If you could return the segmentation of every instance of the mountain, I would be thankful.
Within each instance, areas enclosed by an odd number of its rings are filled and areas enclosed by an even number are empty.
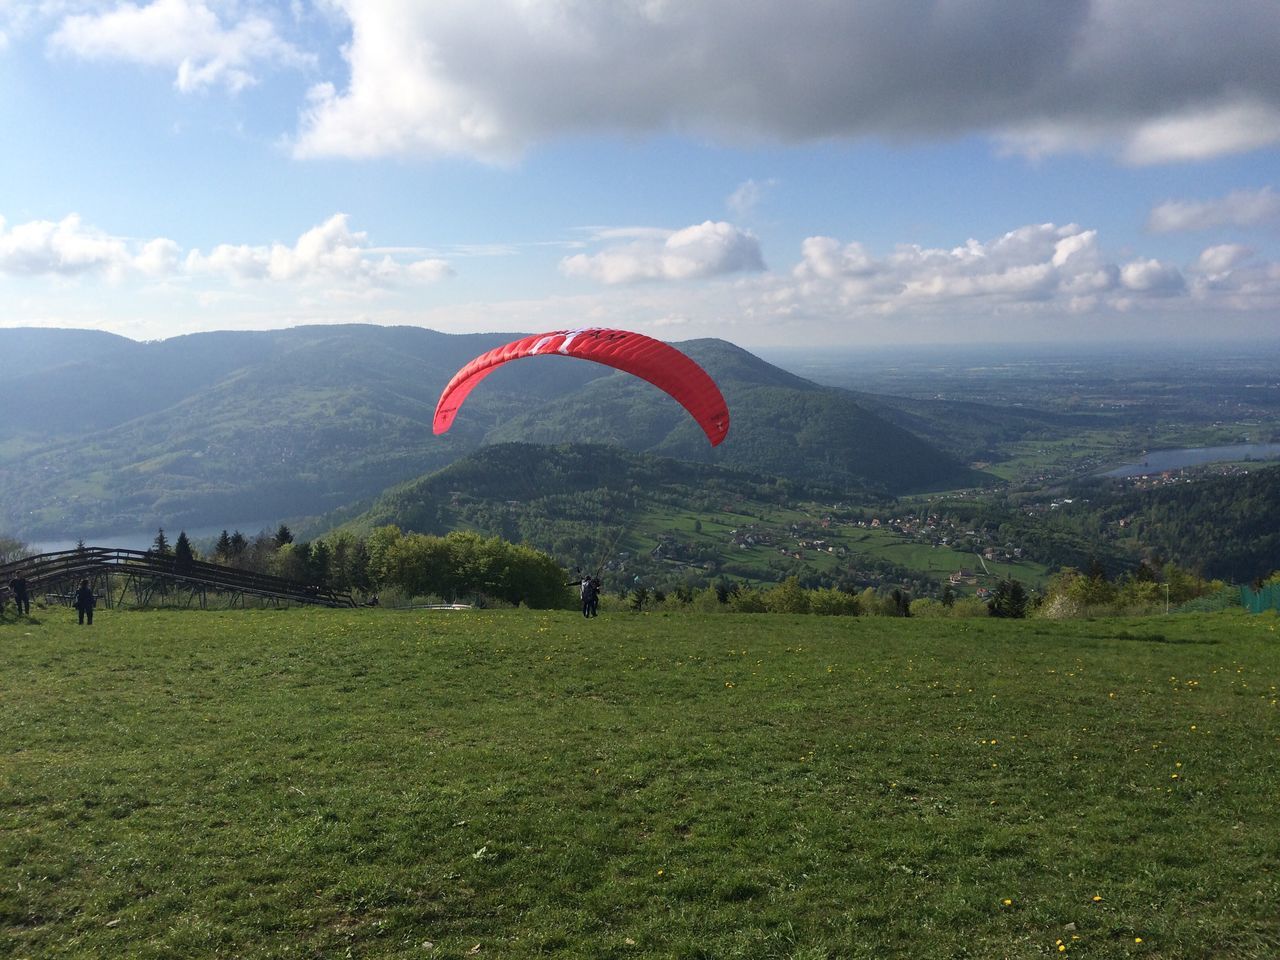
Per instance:
[[[0,373],[0,530],[26,538],[91,536],[131,530],[267,523],[345,510],[350,517],[388,487],[439,469],[488,443],[515,439],[552,443],[580,440],[612,442],[640,451],[844,486],[900,492],[972,483],[975,476],[949,455],[869,410],[852,392],[814,385],[721,340],[682,344],[722,385],[734,419],[728,441],[713,451],[686,413],[656,387],[604,367],[552,357],[533,358],[499,369],[471,396],[449,435],[434,437],[429,426],[440,391],[454,371],[472,357],[518,334],[450,335],[420,328],[343,325],[302,327],[279,331],[202,333],[143,343],[87,331],[23,329],[5,331],[10,362]]]
[[[718,448],[710,448],[700,430],[669,397],[642,381],[617,373],[595,379],[568,397],[533,407],[492,428],[487,439],[498,442],[519,440],[550,444],[594,440],[617,444],[630,450],[783,476],[796,480],[899,493],[972,485],[985,479],[932,445],[874,413],[850,391],[818,385],[768,363],[734,345],[720,340],[693,340],[679,346],[716,378],[731,411],[732,423],[728,439]]]

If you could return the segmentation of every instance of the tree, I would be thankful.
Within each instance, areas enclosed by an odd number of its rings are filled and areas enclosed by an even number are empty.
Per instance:
[[[320,586],[329,587],[331,580],[332,556],[330,548],[323,540],[317,540],[311,544],[309,560],[307,567],[307,577],[308,581]]]
[[[174,546],[173,551],[175,562],[175,570],[180,573],[185,573],[191,570],[195,559],[190,542],[185,531],[181,531]]]
[[[31,556],[32,552],[28,544],[15,538],[0,535],[0,563],[8,563]]]
[[[776,613],[810,613],[810,600],[808,594],[800,585],[797,577],[791,576],[776,587],[767,592],[765,596],[765,603],[769,612]]]
[[[294,541],[294,537],[290,529],[282,522],[273,537],[276,547],[281,547]]]
[[[230,560],[232,556],[232,542],[227,530],[223,529],[215,545],[214,554],[215,558],[224,563]]]
[[[154,539],[150,552],[157,556],[164,557],[172,555],[172,548],[165,535],[163,528],[159,528],[156,536]]]
[[[1028,600],[1026,592],[1021,583],[1015,579],[1009,578],[999,582],[993,594],[989,607],[989,611],[992,616],[1002,618],[1025,618]]]

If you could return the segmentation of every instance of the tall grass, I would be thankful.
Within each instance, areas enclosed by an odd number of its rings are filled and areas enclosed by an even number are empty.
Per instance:
[[[1231,614],[1072,622],[617,613],[589,621],[568,612],[297,611],[104,613],[90,630],[59,613],[0,626],[0,952],[15,957],[1045,957],[1271,958],[1280,955],[1277,618]]]

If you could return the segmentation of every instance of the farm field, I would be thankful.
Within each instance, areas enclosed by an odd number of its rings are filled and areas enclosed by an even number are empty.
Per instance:
[[[1280,640],[1276,616],[1227,614],[1062,622],[610,613],[590,622],[568,612],[305,611],[102,612],[93,628],[77,628],[66,610],[0,622],[0,955],[15,957],[660,957],[857,958],[1048,957],[1269,958],[1280,955],[1278,787]]]

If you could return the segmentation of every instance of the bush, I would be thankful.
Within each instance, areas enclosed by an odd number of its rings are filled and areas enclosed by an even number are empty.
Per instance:
[[[808,592],[801,587],[796,577],[789,577],[781,584],[764,594],[764,604],[769,613],[778,613],[805,614],[810,613],[810,602]]]

